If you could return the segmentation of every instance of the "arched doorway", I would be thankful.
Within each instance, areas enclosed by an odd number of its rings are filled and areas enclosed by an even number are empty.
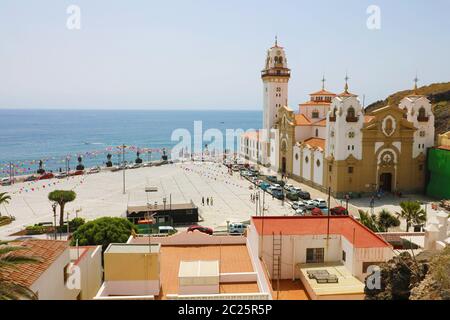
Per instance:
[[[286,174],[286,157],[282,157],[282,174]]]
[[[392,173],[385,173],[387,172],[380,174],[379,181],[379,185],[382,190],[386,192],[391,192],[392,190]]]

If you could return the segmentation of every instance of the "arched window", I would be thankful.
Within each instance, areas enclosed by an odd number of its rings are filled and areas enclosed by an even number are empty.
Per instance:
[[[316,128],[315,132],[315,136],[318,137],[319,135],[319,129]]]
[[[428,121],[428,117],[426,116],[426,112],[425,108],[421,107],[419,110],[418,117],[418,121],[424,122]]]
[[[307,155],[305,158],[305,163],[308,163],[309,162],[309,158]]]
[[[312,113],[312,118],[317,119],[315,118],[319,118],[319,111],[316,109],[314,109]]]
[[[356,117],[355,116],[355,109],[352,107],[351,106],[348,110],[347,115],[347,117],[352,118]]]
[[[298,153],[296,153],[295,156],[295,160],[298,160],[299,158]]]
[[[321,163],[320,160],[317,160],[316,163],[317,167],[320,167]]]

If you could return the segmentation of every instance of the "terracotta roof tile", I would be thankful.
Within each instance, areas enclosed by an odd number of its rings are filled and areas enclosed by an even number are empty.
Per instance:
[[[12,255],[22,255],[31,256],[39,258],[42,261],[38,263],[32,263],[17,265],[17,268],[7,268],[1,271],[0,277],[8,279],[18,284],[29,287],[49,268],[52,264],[69,246],[67,241],[41,240],[26,240],[22,242],[12,242],[7,245],[12,246],[23,246],[24,250],[15,251]]]
[[[319,121],[312,124],[313,126],[317,126],[326,127],[326,119],[323,119]]]
[[[303,142],[311,147],[317,147],[322,149],[323,151],[325,148],[325,139],[317,138],[311,138],[306,140]]]
[[[311,125],[311,121],[308,118],[308,117],[303,114],[296,114],[295,117],[295,125],[298,126],[307,126]]]
[[[375,118],[375,116],[371,116],[365,115],[364,118],[364,122],[367,123],[371,121]]]
[[[328,216],[297,216],[283,217],[277,216],[275,217],[252,217],[252,222],[255,226],[259,235],[262,231],[262,219],[265,219],[264,226],[264,235],[269,235],[282,233],[284,235],[323,235],[327,234]],[[357,248],[364,248],[387,247],[391,246],[387,242],[350,216],[331,216],[329,224],[330,230],[330,234],[343,236]]]
[[[319,105],[330,105],[331,103],[332,102],[322,101],[308,101],[306,102],[298,105],[302,106]]]
[[[336,94],[328,91],[326,90],[320,90],[320,91],[313,93],[310,94],[310,96],[319,96],[323,95],[330,96],[336,96]]]

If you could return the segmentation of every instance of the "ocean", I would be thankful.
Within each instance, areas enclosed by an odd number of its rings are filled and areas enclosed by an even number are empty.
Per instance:
[[[150,160],[158,160],[162,157],[157,150],[164,148],[171,149],[179,141],[170,141],[173,130],[180,128],[188,129],[193,137],[194,121],[202,121],[203,131],[213,128],[218,129],[225,134],[225,129],[256,129],[261,127],[262,119],[262,112],[258,111],[174,111],[106,110],[0,110],[0,128],[1,132],[0,147],[0,175],[5,176],[9,175],[10,162],[14,167],[14,171],[16,175],[35,173],[38,167],[39,160],[43,160],[45,169],[49,171],[57,171],[61,168],[65,169],[67,157],[71,169],[76,167],[78,155],[82,155],[84,167],[91,167],[105,164],[108,152],[113,155],[112,161],[117,164],[119,151],[116,147],[124,144],[131,147],[125,153],[126,161],[134,161],[136,157],[136,149],[153,149],[152,153],[142,153],[141,158],[145,161]]]

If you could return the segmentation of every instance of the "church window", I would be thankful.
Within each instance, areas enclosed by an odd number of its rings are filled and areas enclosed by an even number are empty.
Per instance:
[[[315,131],[315,136],[318,137],[319,135],[319,131],[317,128]]]
[[[317,160],[316,163],[317,167],[320,167],[321,163],[320,160]]]
[[[354,138],[355,136],[355,132],[352,131],[348,133],[348,137],[350,138]]]
[[[354,172],[354,168],[352,167],[348,167],[348,173],[351,174]]]
[[[426,122],[428,121],[428,117],[426,115],[426,111],[424,107],[422,107],[419,109],[418,120],[418,121],[422,122]]]
[[[305,158],[305,163],[308,163],[309,162],[309,158],[307,155]]]
[[[347,118],[355,118],[355,109],[352,107],[350,107],[347,112]]]
[[[350,151],[350,145],[348,145],[348,151]]]
[[[420,137],[425,137],[426,134],[425,131],[420,131]]]
[[[278,58],[277,55],[274,59],[275,63],[278,63]]]
[[[354,145],[352,145],[352,150],[354,150]]]
[[[329,172],[332,172],[332,165],[329,165]]]
[[[295,156],[295,160],[298,160],[299,158],[298,153],[296,153]]]
[[[312,118],[317,119],[315,118],[319,118],[319,112],[316,108],[312,113]]]
[[[421,165],[423,164],[419,165],[419,171],[423,171],[423,165]]]
[[[332,137],[336,136],[335,135],[334,131],[331,131],[330,136]]]

